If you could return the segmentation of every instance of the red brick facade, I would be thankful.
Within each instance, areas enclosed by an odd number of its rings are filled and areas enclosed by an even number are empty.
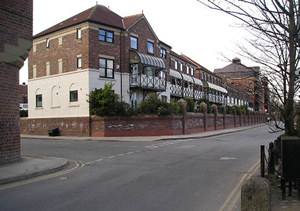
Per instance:
[[[32,0],[2,0],[0,6],[0,87],[0,164],[2,164],[16,161],[20,159],[20,143],[19,100],[19,69],[22,67],[23,63],[27,56],[31,46],[32,34]]]

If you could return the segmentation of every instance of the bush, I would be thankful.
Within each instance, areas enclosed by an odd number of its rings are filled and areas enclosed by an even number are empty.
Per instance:
[[[180,106],[175,103],[168,103],[158,99],[158,97],[156,93],[149,93],[147,99],[143,101],[139,104],[139,105],[137,109],[137,113],[142,114],[146,114],[163,116],[175,114],[179,114],[181,110]]]
[[[185,98],[184,100],[186,101],[187,105],[187,112],[194,112],[195,110],[195,104],[194,100],[189,98]]]
[[[20,110],[20,117],[28,117],[28,110]]]
[[[90,93],[89,97],[90,111],[92,115],[103,116],[126,116],[131,115],[131,110],[130,105],[125,102],[121,102],[118,95],[114,93],[113,89],[112,91],[113,84],[105,84],[105,85],[104,89],[96,89]]]

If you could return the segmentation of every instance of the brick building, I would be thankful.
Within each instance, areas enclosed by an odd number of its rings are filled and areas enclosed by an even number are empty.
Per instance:
[[[88,94],[96,88],[103,88],[106,83],[113,83],[115,92],[120,95],[121,99],[135,107],[143,100],[149,92],[156,92],[162,100],[169,102],[182,98],[191,98],[195,100],[206,97],[215,103],[226,104],[227,90],[222,85],[220,77],[202,67],[187,56],[175,54],[170,46],[158,38],[144,14],[138,14],[122,18],[117,14],[102,5],[96,5],[34,36],[33,47],[29,57],[29,118],[83,117],[89,117]],[[205,76],[201,77],[203,71]]]
[[[260,67],[248,67],[241,63],[241,60],[238,58],[234,58],[231,63],[223,68],[215,69],[214,72],[217,75],[221,77],[225,80],[227,84],[230,84],[242,90],[248,94],[249,98],[249,107],[253,108],[256,111],[264,111],[268,110],[267,88],[267,84],[265,80],[260,76]]]
[[[0,164],[12,162],[16,161],[20,159],[20,126],[19,115],[20,117],[19,108],[19,70],[23,65],[24,61],[27,57],[32,44],[32,11],[33,5],[31,0],[2,0],[0,6],[0,87]]]

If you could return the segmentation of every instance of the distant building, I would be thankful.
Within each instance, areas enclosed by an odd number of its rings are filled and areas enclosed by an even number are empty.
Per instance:
[[[24,82],[22,85],[19,85],[19,103],[27,104],[28,102],[28,84],[27,86]]]
[[[238,58],[234,58],[231,63],[223,68],[215,69],[214,72],[217,75],[223,78],[227,83],[232,85],[240,89],[245,91],[249,96],[249,107],[252,107],[256,111],[264,111],[268,109],[268,101],[266,96],[267,88],[267,82],[260,75],[260,67],[248,67],[241,63],[241,60]]]

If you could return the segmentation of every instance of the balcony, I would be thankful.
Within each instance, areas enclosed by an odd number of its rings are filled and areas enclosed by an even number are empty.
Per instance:
[[[129,80],[130,78],[130,87],[133,88],[138,88],[154,90],[159,91],[165,91],[166,89],[166,82],[165,78],[161,77],[145,75],[146,74],[130,74]]]

